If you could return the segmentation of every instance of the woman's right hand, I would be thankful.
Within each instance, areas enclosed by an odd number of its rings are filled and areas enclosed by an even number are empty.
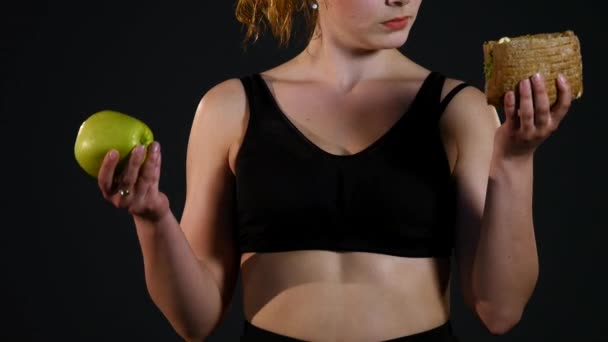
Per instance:
[[[170,210],[168,198],[165,194],[159,191],[159,184],[161,165],[161,159],[160,144],[156,141],[149,145],[147,159],[142,163],[147,152],[143,145],[136,146],[131,152],[130,157],[121,173],[117,176],[117,166],[119,161],[118,150],[109,150],[103,161],[98,174],[98,184],[104,198],[118,208],[126,208],[130,214],[149,221],[158,221],[166,215]]]

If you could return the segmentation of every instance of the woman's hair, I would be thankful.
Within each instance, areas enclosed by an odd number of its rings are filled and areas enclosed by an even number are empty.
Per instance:
[[[301,12],[305,21],[307,32],[307,41],[311,38],[317,22],[318,11],[312,8],[312,4],[315,0],[238,0],[235,11],[235,14],[238,21],[247,27],[247,32],[243,42],[253,39],[254,44],[257,41],[262,31],[269,28],[273,36],[279,40],[280,46],[285,46],[289,43],[292,33],[296,14]]]

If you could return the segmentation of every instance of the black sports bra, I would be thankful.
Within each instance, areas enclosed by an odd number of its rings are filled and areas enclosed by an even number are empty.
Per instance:
[[[275,252],[301,250],[358,251],[410,257],[450,256],[453,245],[455,220],[455,187],[439,132],[438,121],[446,106],[456,93],[468,85],[464,83],[455,88],[440,102],[445,76],[437,72],[431,72],[425,80],[409,109],[384,135],[364,150],[353,155],[341,156],[329,154],[312,143],[294,126],[280,109],[266,83],[259,74],[248,75],[241,78],[247,96],[250,115],[247,129],[236,162],[236,178],[235,237],[240,252]]]

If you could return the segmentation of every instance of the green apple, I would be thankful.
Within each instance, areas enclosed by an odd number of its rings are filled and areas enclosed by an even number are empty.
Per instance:
[[[120,160],[116,172],[120,172],[124,167],[133,148],[141,143],[147,147],[153,142],[154,138],[151,129],[143,122],[136,118],[116,111],[108,110],[104,110],[93,114],[84,121],[79,128],[74,147],[74,152],[76,160],[82,169],[83,169],[90,175],[96,178],[105,155],[112,149],[116,149],[119,153]]]

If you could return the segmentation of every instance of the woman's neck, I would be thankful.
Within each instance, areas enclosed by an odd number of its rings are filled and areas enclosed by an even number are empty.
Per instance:
[[[390,65],[397,62],[399,58],[402,63],[404,56],[396,49],[370,50],[364,51],[341,46],[329,37],[322,36],[311,40],[303,52],[296,57],[296,62],[302,65],[310,72],[310,76],[321,81],[342,92],[348,92],[356,86],[358,82],[369,79],[380,78],[388,73]]]

